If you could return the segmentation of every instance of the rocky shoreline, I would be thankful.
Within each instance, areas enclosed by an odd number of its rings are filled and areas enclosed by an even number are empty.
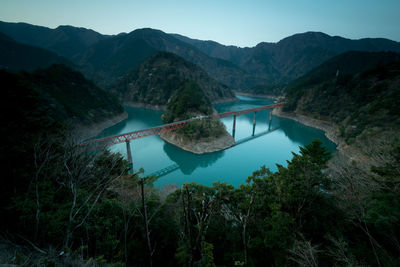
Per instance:
[[[261,98],[265,98],[270,99],[277,100],[283,97],[281,96],[271,95],[257,94],[253,94],[245,92],[235,91],[235,94],[238,95],[252,97]]]
[[[128,114],[125,110],[124,112],[116,116],[111,117],[104,120],[100,122],[88,125],[84,125],[80,124],[75,127],[75,131],[79,137],[82,140],[94,137],[101,133],[103,130],[116,124],[128,118]]]
[[[344,140],[342,140],[339,136],[339,127],[333,123],[327,121],[315,119],[307,116],[295,113],[293,113],[283,112],[281,107],[273,109],[274,110],[272,114],[279,117],[282,117],[294,120],[298,122],[307,126],[319,129],[325,132],[325,136],[330,140],[335,143],[338,147],[339,150],[344,144]]]
[[[215,138],[202,138],[198,140],[190,140],[186,137],[182,135],[175,132],[168,132],[166,133],[161,133],[160,136],[163,140],[184,150],[192,153],[199,154],[211,153],[227,149],[235,145],[234,139],[229,133],[225,132],[222,136]]]
[[[142,108],[154,110],[163,110],[165,111],[167,106],[165,105],[155,105],[143,103],[135,102],[124,102],[123,105],[126,106],[138,108]]]
[[[165,111],[167,107],[167,105],[155,105],[137,102],[126,101],[128,102],[124,102],[124,105],[132,107],[143,108],[155,110],[163,110]],[[213,101],[212,104],[216,104],[229,102],[238,101],[239,99],[235,97],[233,98],[226,98],[221,100]]]
[[[273,111],[273,115],[290,119],[294,120],[298,122],[307,126],[319,129],[324,131],[326,137],[337,145],[337,152],[336,157],[339,157],[343,159],[349,164],[355,164],[366,171],[370,170],[370,166],[374,164],[373,160],[354,145],[348,145],[343,138],[340,137],[339,132],[339,127],[335,124],[331,122],[316,119],[303,115],[297,113],[287,112],[283,112],[281,108],[274,108]]]

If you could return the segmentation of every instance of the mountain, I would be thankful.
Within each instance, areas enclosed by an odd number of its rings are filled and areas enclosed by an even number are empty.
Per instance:
[[[290,83],[287,88],[285,110],[324,120],[330,121],[340,126],[340,136],[351,143],[360,135],[369,136],[387,131],[391,132],[390,136],[396,136],[395,132],[400,129],[400,109],[398,103],[400,96],[400,54],[391,52],[368,52],[352,51],[340,55],[331,59],[300,78]]]
[[[6,96],[5,99],[11,98],[8,104],[20,101],[13,109],[22,105],[21,109],[25,109],[30,113],[29,118],[38,114],[42,114],[39,119],[45,119],[49,121],[53,121],[74,126],[79,125],[89,125],[99,123],[111,118],[121,115],[124,111],[119,101],[109,93],[99,88],[90,81],[86,80],[83,75],[63,65],[53,65],[46,69],[39,69],[31,73],[25,72],[14,74],[1,70],[1,79]],[[24,107],[22,103],[27,102],[26,98],[35,99],[34,107],[31,111],[29,106]]]
[[[132,72],[128,74],[117,83],[111,90],[117,96],[126,103],[142,104],[156,106],[165,106],[173,96],[179,93],[188,82],[192,82],[202,91],[209,101],[214,103],[219,101],[235,99],[235,97],[232,91],[227,87],[219,83],[213,79],[203,70],[196,65],[174,54],[165,52],[158,52]]]
[[[99,42],[89,48],[87,52],[81,56],[80,64],[84,73],[107,88],[112,82],[126,74],[148,58],[157,51],[164,51],[173,53],[201,67],[212,77],[218,81],[232,88],[236,89],[247,84],[256,84],[260,82],[230,62],[210,57],[201,52],[196,48],[169,35],[161,31],[152,29],[140,29],[127,34],[121,34]],[[102,77],[108,77],[101,82]]]
[[[79,70],[88,78],[94,81],[103,88],[108,88],[117,80],[137,67],[157,51],[171,52],[199,66],[207,72],[211,77],[235,90],[244,92],[262,94],[279,93],[284,85],[301,76],[331,58],[345,52],[354,50],[372,52],[387,51],[400,52],[400,43],[383,38],[352,40],[336,36],[332,36],[319,32],[306,32],[287,37],[276,43],[267,43],[263,42],[254,47],[241,48],[234,46],[225,46],[213,41],[204,41],[192,39],[176,34],[167,34],[159,30],[147,28],[112,36],[106,36],[91,30],[69,26],[63,26],[53,29],[22,23],[12,23],[0,22],[0,31],[19,42],[47,49],[67,58],[79,66]]]
[[[70,61],[50,51],[41,48],[28,45],[21,44],[17,42],[11,38],[1,33],[0,34],[0,69],[6,69],[10,71],[14,71],[25,70],[30,71],[40,67],[47,67],[55,63],[63,64],[71,66],[73,65]]]
[[[220,58],[232,62],[248,73],[252,73],[254,76],[262,78],[270,82],[263,85],[268,85],[265,92],[260,91],[260,88],[242,88],[248,92],[270,93],[270,86],[284,84],[303,75],[332,57],[351,50],[375,52],[382,51],[387,51],[400,52],[400,43],[386,39],[378,38],[373,39],[371,38],[356,40],[352,40],[336,36],[332,36],[319,32],[306,32],[285,38],[277,43],[260,43],[256,46],[251,48],[240,48],[232,46],[224,46],[215,42],[209,41],[200,41],[177,35],[175,37],[192,45],[208,55]]]
[[[127,34],[120,34],[113,36],[105,36],[91,30],[69,26],[63,26],[53,29],[22,23],[14,23],[0,22],[0,32],[10,36],[19,42],[48,49],[67,58],[80,66],[79,70],[84,73],[86,77],[93,80],[101,87],[107,88],[124,75],[131,71],[157,51],[164,51],[174,53],[200,66],[212,77],[222,83],[234,89],[245,88],[267,82],[263,79],[255,77],[228,61],[208,56],[193,46],[159,30],[145,28],[133,31]]]
[[[89,29],[73,27],[71,26],[60,26],[55,29],[23,23],[15,23],[1,22],[0,20],[0,32],[4,33],[20,43],[36,46],[46,49],[65,57],[73,61],[75,60],[78,55],[87,49],[87,48],[101,40],[107,39],[109,36],[101,34]]]

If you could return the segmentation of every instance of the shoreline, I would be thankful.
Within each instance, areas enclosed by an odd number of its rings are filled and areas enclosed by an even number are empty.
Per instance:
[[[305,115],[298,114],[293,112],[294,113],[283,112],[281,107],[273,109],[272,114],[276,116],[290,119],[300,123],[304,125],[324,131],[325,135],[328,139],[336,144],[339,151],[344,145],[344,141],[338,135],[338,127],[333,123],[327,121],[315,119]]]
[[[133,102],[127,101],[128,102],[124,102],[123,105],[126,106],[138,108],[142,108],[154,110],[160,110],[165,111],[167,107],[167,105],[155,105],[137,102]],[[221,100],[213,101],[212,104],[213,105],[217,104],[230,102],[239,101],[239,99],[235,97],[233,98],[228,98]]]
[[[172,132],[166,132],[168,133],[163,133],[159,135],[162,140],[183,150],[196,154],[203,154],[212,153],[225,150],[235,145],[235,142],[232,136],[227,132],[223,135],[217,138],[212,139],[208,138],[203,138],[199,140],[189,140],[183,136]]]
[[[234,91],[235,94],[238,95],[251,97],[260,98],[270,99],[277,100],[283,97],[283,96],[270,95],[256,94],[249,93],[245,92],[238,91]]]
[[[89,139],[94,137],[101,133],[104,130],[128,118],[128,113],[125,111],[120,114],[112,117],[107,118],[104,120],[100,122],[89,125],[84,125],[80,124],[75,127],[75,131],[82,140]]]
[[[316,119],[303,115],[294,113],[282,112],[281,107],[273,110],[273,115],[280,117],[291,119],[300,123],[304,125],[324,131],[325,136],[331,141],[335,143],[337,147],[337,151],[329,161],[331,166],[331,167],[336,165],[335,161],[343,161],[350,166],[358,166],[358,168],[363,169],[367,174],[369,171],[371,166],[373,166],[374,162],[372,159],[355,145],[347,144],[344,139],[339,136],[339,127],[335,124],[331,122]]]

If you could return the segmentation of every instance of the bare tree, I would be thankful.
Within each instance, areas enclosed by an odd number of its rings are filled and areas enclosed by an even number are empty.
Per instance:
[[[67,227],[65,237],[64,246],[70,247],[71,238],[75,230],[82,226],[90,216],[93,209],[98,202],[105,191],[113,181],[119,178],[127,172],[127,169],[122,162],[122,158],[117,155],[112,154],[108,151],[104,150],[100,153],[95,153],[92,151],[85,151],[74,142],[68,139],[64,145],[64,152],[60,160],[61,167],[65,175],[59,183],[71,193],[71,205],[69,211]]]
[[[40,223],[41,204],[40,203],[40,181],[44,176],[48,175],[49,167],[50,163],[55,159],[54,147],[54,143],[50,140],[43,136],[39,136],[39,137],[34,145],[33,153],[34,167],[35,168],[34,173],[33,182],[35,189],[36,208],[35,217],[34,240],[37,241]]]
[[[295,262],[300,266],[314,267],[318,266],[318,258],[317,254],[320,252],[317,245],[312,245],[310,241],[304,240],[304,239],[300,234],[301,240],[295,240],[292,249],[289,250],[290,254],[289,259]]]
[[[253,206],[256,195],[256,191],[254,187],[249,186],[246,188],[250,189],[250,193],[248,189],[242,192],[240,199],[234,201],[231,196],[221,207],[221,211],[224,215],[226,219],[235,221],[241,225],[242,229],[242,239],[244,262],[244,266],[248,266],[248,246],[250,237],[248,237],[247,228],[251,215],[251,210]]]
[[[121,205],[123,215],[124,223],[124,252],[125,264],[127,264],[127,256],[128,258],[127,246],[128,234],[131,222],[136,213],[139,209],[138,205],[139,201],[139,196],[137,191],[138,185],[138,173],[132,175],[128,175],[119,179],[114,183],[110,189],[117,194],[117,197]]]
[[[382,248],[375,238],[373,237],[365,220],[366,210],[368,209],[366,200],[372,193],[381,189],[381,185],[372,179],[370,174],[357,167],[357,165],[349,165],[347,161],[338,156],[334,159],[332,163],[335,167],[331,169],[330,175],[335,185],[335,194],[341,201],[338,202],[339,206],[347,215],[351,222],[365,233],[369,241],[376,260],[377,266],[382,266],[377,252],[377,247]]]

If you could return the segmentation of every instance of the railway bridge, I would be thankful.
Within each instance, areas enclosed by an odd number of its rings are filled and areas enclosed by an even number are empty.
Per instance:
[[[242,110],[232,111],[214,114],[207,116],[199,116],[188,119],[141,130],[126,133],[112,136],[109,136],[97,139],[89,140],[80,144],[83,146],[106,146],[118,144],[122,143],[126,143],[127,154],[127,158],[129,163],[130,168],[132,169],[132,156],[131,152],[130,141],[133,140],[147,137],[149,136],[161,134],[161,133],[173,131],[177,129],[182,128],[188,123],[192,121],[207,118],[220,118],[233,117],[232,136],[235,137],[236,125],[236,117],[240,115],[250,113],[254,113],[253,126],[252,136],[254,137],[256,125],[257,117],[257,112],[272,109],[283,106],[284,102],[275,104],[248,109]],[[270,112],[269,121],[269,125],[268,130],[270,130],[271,123],[272,117],[272,112]],[[173,169],[168,169],[169,172]]]

